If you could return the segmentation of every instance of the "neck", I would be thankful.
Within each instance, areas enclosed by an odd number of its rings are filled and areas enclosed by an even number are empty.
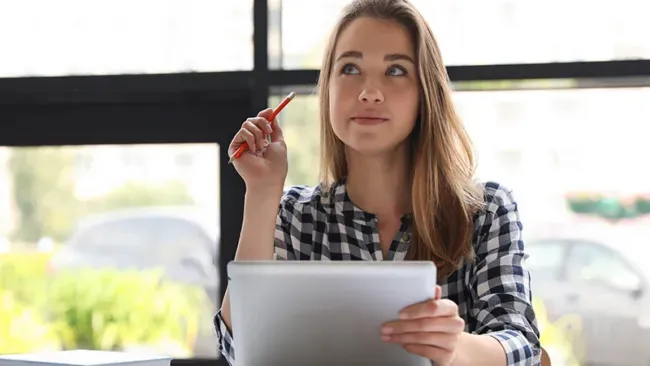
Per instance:
[[[346,179],[346,189],[349,196],[356,206],[367,212],[382,216],[398,216],[411,212],[411,178],[408,149],[404,146],[390,153],[373,155],[363,155],[346,148],[346,156],[348,175]]]

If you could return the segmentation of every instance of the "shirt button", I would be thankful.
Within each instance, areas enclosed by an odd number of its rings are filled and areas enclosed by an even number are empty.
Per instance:
[[[411,238],[411,235],[407,232],[405,232],[402,236],[402,242],[410,242]]]

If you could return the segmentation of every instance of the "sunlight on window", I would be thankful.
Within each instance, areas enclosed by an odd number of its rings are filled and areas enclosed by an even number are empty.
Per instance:
[[[650,2],[637,0],[607,1],[559,0],[541,1],[500,0],[412,0],[428,21],[438,40],[446,65],[503,64],[572,61],[597,61],[619,59],[650,58],[650,44],[647,40],[650,28],[647,16],[650,12]],[[282,0],[282,69],[319,68],[327,36],[340,11],[350,0]],[[304,17],[309,13],[318,13],[319,17]]]
[[[648,118],[650,114],[650,88],[577,89],[494,91],[461,91],[454,93],[454,100],[478,152],[478,179],[497,181],[512,189],[520,212],[532,276],[532,288],[544,345],[551,355],[554,364],[579,365],[608,360],[608,364],[641,363],[650,359],[646,351],[650,336],[649,288],[638,284],[650,284],[650,245],[650,173],[643,159],[650,154]],[[288,148],[289,169],[286,184],[316,184],[318,177],[319,116],[317,95],[298,96],[279,118]],[[611,261],[598,262],[592,270],[608,276],[606,281],[590,281],[588,285],[562,277],[566,268],[577,268],[583,252],[564,251],[565,244],[571,248],[576,240],[610,248],[621,259],[614,266]],[[281,95],[270,100],[270,106],[279,102]],[[616,334],[615,338],[603,338],[598,334]]]
[[[245,70],[252,69],[253,60],[252,55],[252,0],[224,1],[202,0],[183,1],[177,0],[122,0],[102,1],[60,0],[54,1],[24,0],[18,1],[0,1],[0,47],[2,54],[0,65],[0,77],[158,73]]]
[[[214,144],[122,145],[0,148],[0,231],[0,354],[33,352],[55,349],[147,350],[179,357],[217,357],[216,342],[211,325],[211,317],[218,307],[219,279],[218,263],[219,227],[218,147]]]

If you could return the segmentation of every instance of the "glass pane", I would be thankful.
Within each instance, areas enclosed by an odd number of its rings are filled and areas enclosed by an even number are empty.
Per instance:
[[[286,185],[292,185],[301,184],[314,185],[318,183],[319,163],[319,127],[318,114],[319,108],[317,95],[297,95],[289,105],[278,115],[278,120],[282,128],[285,141],[287,145],[289,167],[287,176]],[[279,104],[285,95],[277,96],[272,96],[269,101],[269,105],[273,108]]]
[[[531,1],[509,0],[412,0],[429,22],[439,42],[445,63],[449,65],[464,65],[585,61],[650,58],[650,46],[646,35],[650,33],[650,23],[645,19],[650,10],[650,2],[635,0],[585,2],[578,0]],[[282,0],[282,67],[288,69],[319,68],[327,36],[340,11],[350,0]],[[308,13],[317,13],[319,17],[304,17]]]
[[[218,307],[219,280],[216,259],[219,240],[219,150],[217,144],[162,144],[158,145],[122,145],[0,148],[0,354],[33,352],[52,349],[146,350],[178,357],[217,357],[216,338],[212,329],[212,316]]]
[[[534,243],[534,245],[528,245],[527,249],[529,257],[526,263],[531,271],[535,271],[543,275],[547,275],[550,277],[557,275],[562,266],[564,260],[566,243],[542,241]]]
[[[173,0],[140,0],[88,1],[76,0],[38,1],[29,0],[25,1],[0,1],[0,47],[2,54],[0,65],[0,77],[76,75],[160,73],[183,72],[203,72],[233,70],[251,70],[253,65],[252,46],[252,0],[233,1],[195,0],[191,1]]]
[[[632,290],[639,287],[641,282],[628,263],[621,258],[616,252],[612,250],[593,243],[581,243],[572,250],[571,255],[571,260],[568,266],[570,276],[573,281],[594,281],[603,284],[609,284],[621,289],[628,290]]]
[[[529,242],[542,240],[547,236],[556,237],[559,243],[564,232],[572,239],[583,237],[600,241],[619,238],[610,245],[638,268],[649,268],[648,239],[650,235],[650,175],[643,161],[650,153],[647,122],[650,117],[650,87],[625,88],[486,91],[459,91],[454,94],[455,103],[477,148],[479,162],[478,179],[497,181],[511,188],[517,201],[524,228],[524,240]],[[317,95],[300,95],[279,116],[289,151],[290,166],[286,184],[313,184],[317,183],[319,119]],[[608,339],[587,334],[575,334],[543,317],[545,313],[540,311],[538,320],[548,332],[547,347],[561,347],[578,358],[584,339]],[[605,198],[619,201],[633,213],[618,220],[599,218],[596,214],[576,212],[569,201],[574,198]],[[580,320],[580,308],[574,311],[552,306],[561,289],[551,276],[534,276],[532,291],[536,304],[546,304],[556,316]],[[557,246],[548,254],[531,246],[530,263],[532,267],[544,267],[554,264],[558,258]],[[644,334],[624,339],[632,347],[645,347],[650,341],[646,333],[631,328],[620,330],[626,334]],[[628,313],[638,319],[641,301],[638,307],[630,308]],[[605,314],[611,310],[611,304],[605,304],[597,310]],[[636,348],[633,354],[643,354],[643,348]],[[581,329],[603,329],[595,325]],[[589,346],[604,349],[603,343]],[[636,320],[619,324],[638,324]],[[280,100],[276,97],[270,104],[274,105]]]

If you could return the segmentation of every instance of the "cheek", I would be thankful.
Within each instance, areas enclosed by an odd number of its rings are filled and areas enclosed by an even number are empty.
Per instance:
[[[393,106],[401,110],[401,115],[408,126],[411,128],[415,125],[415,120],[419,114],[420,98],[420,94],[417,85],[404,84],[406,85],[397,85],[392,89],[391,98]]]
[[[332,122],[334,125],[342,123],[347,110],[353,106],[356,100],[354,96],[355,88],[347,81],[339,79],[332,79],[329,88],[329,110]]]

